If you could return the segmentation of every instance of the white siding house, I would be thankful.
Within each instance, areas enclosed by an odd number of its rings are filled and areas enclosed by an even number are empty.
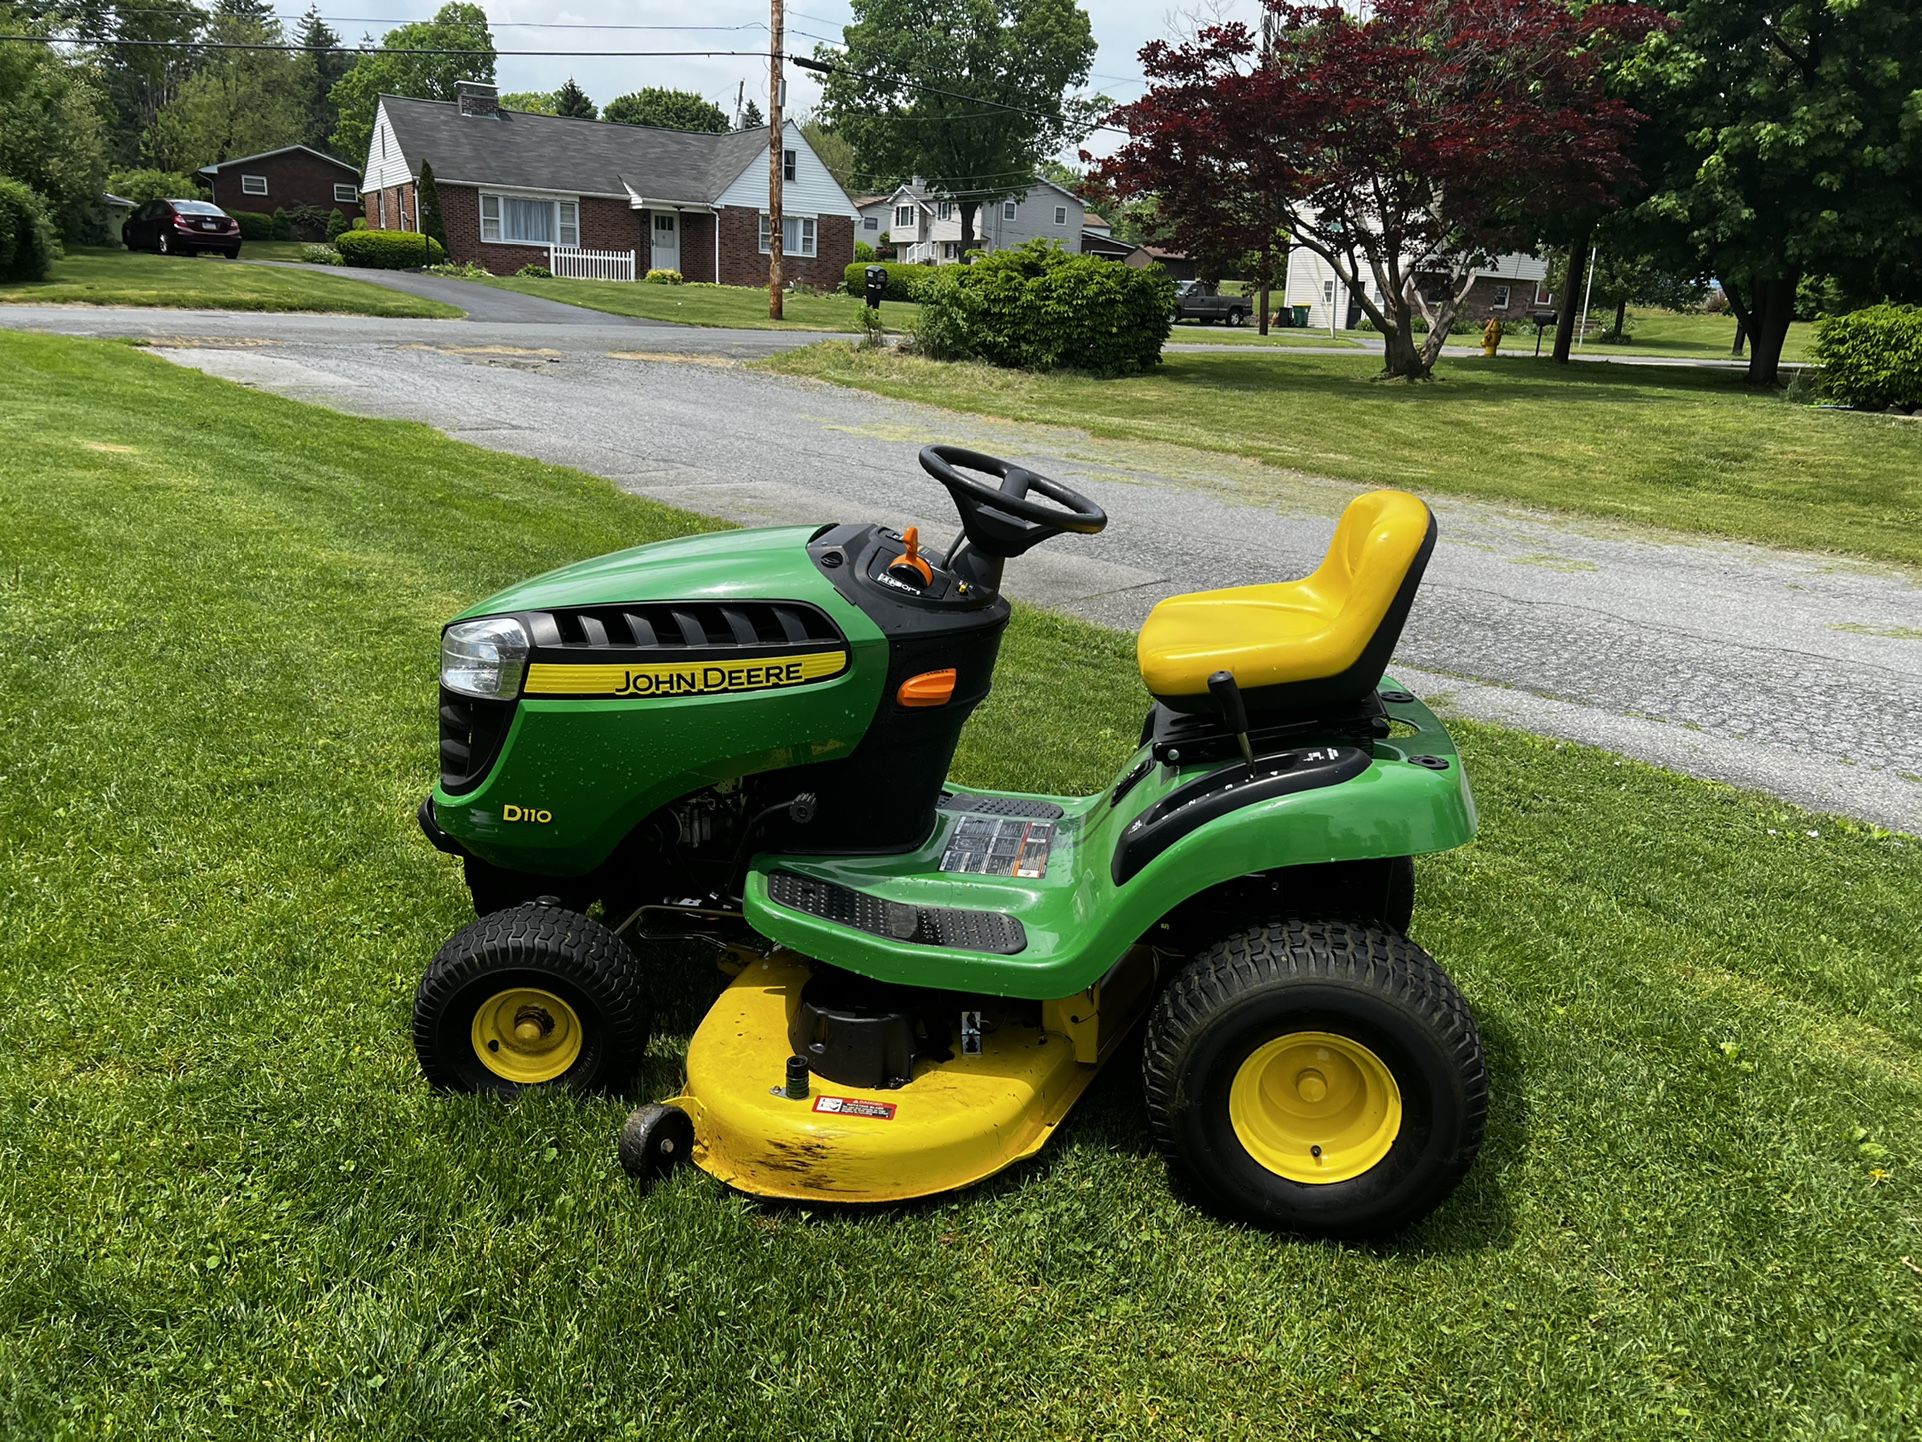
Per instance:
[[[1547,308],[1551,302],[1546,263],[1541,257],[1517,253],[1505,255],[1474,271],[1474,283],[1461,312],[1464,318],[1479,322],[1494,317],[1522,320],[1533,310]],[[1359,313],[1346,285],[1322,257],[1298,245],[1291,250],[1287,266],[1286,300],[1289,305],[1309,305],[1309,327],[1328,330],[1332,313],[1339,329],[1346,328],[1350,319]],[[1368,296],[1379,303],[1372,278]]]
[[[974,248],[991,251],[1017,246],[1037,237],[1052,240],[1071,251],[1079,250],[1086,209],[1083,202],[1070,191],[1038,178],[1028,190],[1018,195],[980,202],[976,209]],[[951,263],[961,260],[961,203],[932,190],[918,176],[888,197],[873,197],[864,203],[863,215],[874,214],[901,259],[912,262]],[[872,239],[870,231],[858,230],[857,237]]]

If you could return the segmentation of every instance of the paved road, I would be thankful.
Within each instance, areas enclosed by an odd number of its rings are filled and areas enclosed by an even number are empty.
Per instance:
[[[953,528],[945,497],[914,465],[918,443],[941,438],[1012,456],[1096,495],[1114,518],[1100,538],[1060,538],[1009,567],[1010,592],[1115,626],[1135,627],[1156,599],[1181,590],[1298,575],[1315,563],[1352,488],[1226,458],[1091,438],[1072,429],[1009,425],[748,370],[728,362],[792,340],[790,333],[695,331],[672,327],[380,321],[357,318],[9,309],[6,321],[97,334],[150,334],[170,360],[352,413],[425,420],[466,441],[598,472],[628,490],[749,523],[879,517],[945,534]],[[1397,673],[1444,707],[1594,744],[1905,830],[1922,832],[1922,766],[1909,731],[1922,680],[1922,584],[1888,569],[1727,543],[1689,541],[1465,501],[1436,501],[1443,536],[1398,656]]]

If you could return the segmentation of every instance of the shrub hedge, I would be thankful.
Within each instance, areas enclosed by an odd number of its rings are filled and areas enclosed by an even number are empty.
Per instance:
[[[54,232],[46,206],[32,189],[21,182],[0,176],[0,281],[36,281],[47,279],[56,252]]]
[[[1069,369],[1105,376],[1139,373],[1156,365],[1172,324],[1174,283],[1160,267],[1136,268],[1096,256],[1073,254],[1048,241],[1036,240],[1017,248],[990,253],[969,264],[944,267],[920,287],[921,310],[913,331],[918,351],[933,358],[978,360],[1004,367],[1039,371]]]
[[[1922,306],[1885,304],[1833,317],[1819,324],[1812,352],[1821,366],[1817,383],[1823,396],[1839,404],[1863,410],[1914,410],[1922,407]]]
[[[338,250],[331,244],[319,243],[306,243],[301,248],[301,259],[307,263],[338,266],[343,264],[343,259]]]
[[[426,265],[442,263],[446,258],[444,247],[419,232],[383,230],[350,230],[337,237],[334,243],[348,266],[401,270],[422,268]]]
[[[682,272],[676,269],[666,268],[655,268],[647,271],[643,278],[643,283],[667,285],[683,285],[684,278]]]
[[[266,213],[236,210],[229,213],[239,225],[242,241],[269,241],[274,239],[274,217]]]
[[[886,262],[888,279],[883,299],[887,301],[905,302],[918,300],[921,286],[944,269],[953,269],[927,264],[915,264]],[[865,297],[866,264],[858,262],[845,268],[844,285],[847,293],[857,298]]]

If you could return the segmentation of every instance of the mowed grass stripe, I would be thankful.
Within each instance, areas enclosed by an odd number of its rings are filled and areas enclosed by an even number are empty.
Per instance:
[[[267,312],[320,312],[408,318],[458,318],[465,313],[457,307],[348,277],[352,273],[268,268],[214,257],[131,253],[120,248],[74,247],[56,263],[47,281],[0,283],[0,308],[9,303],[188,308]],[[242,245],[242,255],[262,259],[297,259],[286,245]]]
[[[1913,1155],[1922,1106],[1917,844],[1585,750],[1479,725],[1459,728],[1486,825],[1475,847],[1422,862],[1416,936],[1449,964],[1479,1012],[1496,1084],[1488,1150],[1454,1203],[1396,1247],[1307,1246],[1223,1226],[1183,1202],[1146,1144],[1134,1076],[1112,1068],[1047,1153],[987,1187],[924,1206],[870,1213],[758,1208],[689,1173],[642,1197],[612,1158],[624,1099],[437,1099],[417,1080],[406,1032],[417,972],[467,911],[455,870],[416,835],[411,814],[434,766],[434,642],[446,614],[509,580],[578,557],[711,524],[618,494],[607,482],[454,443],[422,427],[350,419],[178,370],[126,346],[1,335],[0,406],[16,423],[0,456],[0,838],[0,1387],[0,1436],[261,1437],[1357,1437],[1907,1436],[1922,1410],[1922,1283]],[[1065,790],[1098,786],[1132,743],[1143,704],[1127,637],[1024,609],[958,766],[968,784]],[[672,1089],[686,1035],[718,983],[701,956],[660,957],[662,1033],[636,1096]]]
[[[1922,567],[1922,425],[1900,418],[1826,412],[1772,393],[1752,393],[1730,372],[1581,363],[1568,369],[1525,357],[1441,360],[1433,385],[1374,384],[1380,360],[1248,348],[1166,353],[1154,373],[1120,380],[1023,373],[976,365],[953,365],[825,342],[758,362],[763,367],[965,412],[1083,429],[1095,435],[1245,456],[1285,470],[1373,486],[1400,486],[1431,495],[1463,495],[1738,540]],[[1249,471],[1239,482],[1257,501],[1268,493],[1262,473]]]

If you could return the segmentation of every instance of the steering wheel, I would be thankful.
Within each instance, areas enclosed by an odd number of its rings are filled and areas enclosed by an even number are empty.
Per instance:
[[[955,501],[968,543],[985,555],[1004,559],[1020,555],[1040,542],[1060,533],[1092,535],[1103,531],[1108,519],[1102,508],[1068,486],[999,458],[957,446],[936,444],[923,447],[918,456],[923,469],[946,487]],[[997,488],[965,472],[978,472],[1001,481]],[[1052,506],[1032,498],[1030,492],[1052,502]]]

